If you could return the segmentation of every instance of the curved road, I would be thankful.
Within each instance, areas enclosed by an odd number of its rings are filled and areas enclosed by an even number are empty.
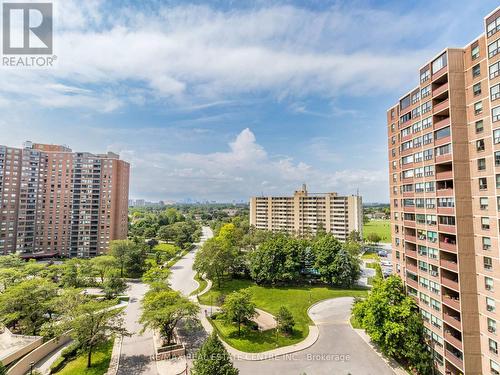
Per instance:
[[[269,360],[259,361],[234,360],[234,364],[240,371],[240,375],[273,375],[278,374],[303,375],[394,375],[393,371],[351,327],[348,322],[353,301],[350,297],[327,300],[312,307],[309,313],[314,322],[319,328],[319,337],[316,343],[308,349],[299,352]],[[197,288],[197,284],[193,279],[195,273],[192,269],[196,250],[193,250],[179,261],[172,269],[170,281],[172,288],[180,291],[187,296]],[[213,235],[209,228],[203,227],[202,243]],[[193,350],[200,344],[198,336],[195,344],[191,345]]]

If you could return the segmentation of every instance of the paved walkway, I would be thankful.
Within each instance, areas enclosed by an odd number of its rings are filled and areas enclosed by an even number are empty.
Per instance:
[[[140,333],[142,326],[138,322],[141,312],[140,301],[148,289],[147,285],[141,282],[127,282],[129,288],[128,293],[130,297],[129,303],[125,310],[125,327],[133,335],[130,337],[124,337],[123,339],[119,364],[117,374],[120,375],[142,374],[147,375],[157,375],[158,373],[155,361],[153,359],[154,350],[153,335],[151,331],[147,331],[143,334]]]

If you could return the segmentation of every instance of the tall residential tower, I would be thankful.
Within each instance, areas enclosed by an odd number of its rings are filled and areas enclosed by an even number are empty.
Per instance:
[[[111,153],[96,155],[84,152],[75,152],[64,146],[36,144],[27,141],[22,149],[0,146],[0,254],[19,253],[25,257],[46,257],[51,256],[90,257],[102,254],[108,249],[111,240],[127,238],[128,219],[129,164],[119,159],[118,155]]]
[[[443,374],[500,374],[500,357],[498,351],[500,335],[500,295],[499,229],[500,187],[500,7],[483,20],[486,32],[463,48],[447,48],[422,66],[419,73],[419,85],[401,97],[398,103],[387,112],[389,155],[392,234],[395,263],[394,271],[405,281],[408,293],[416,299],[425,322],[426,331],[438,369]]]

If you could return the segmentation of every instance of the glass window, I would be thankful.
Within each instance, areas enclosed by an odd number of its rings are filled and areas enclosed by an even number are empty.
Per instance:
[[[497,342],[489,338],[489,348],[490,352],[495,353],[493,354],[498,354],[498,349]]]
[[[430,69],[427,68],[426,70],[422,71],[421,70],[420,77],[420,82],[422,83],[430,79]]]
[[[431,85],[429,85],[421,89],[421,98],[424,98],[428,96],[429,94],[430,96],[431,90]]]
[[[400,100],[400,109],[402,110],[410,106],[411,102],[410,101],[410,95],[407,95],[407,96]]]
[[[500,17],[498,17],[492,21],[488,24],[487,25],[487,36],[488,38],[495,34],[499,29],[500,31]]]
[[[489,297],[486,297],[486,304],[487,310],[491,312],[495,311],[496,305],[495,300]]]
[[[483,177],[484,178],[479,178],[479,189],[482,190],[486,190],[487,188],[487,179]]]
[[[485,210],[488,209],[488,197],[480,197],[480,208],[481,210]]]
[[[427,102],[423,104],[422,103],[421,109],[421,113],[423,114],[430,111],[432,107],[432,105],[431,101],[429,101]]]
[[[485,289],[489,291],[493,291],[494,283],[494,282],[493,278],[485,276],[484,279],[485,285]]]
[[[476,96],[481,94],[481,84],[480,82],[473,85],[473,92],[474,96]]]
[[[499,107],[493,108],[492,111],[492,121],[495,122],[500,120],[500,105]]]
[[[490,228],[490,221],[489,217],[482,217],[481,220],[481,224],[482,230],[489,230]]]
[[[475,65],[472,69],[472,77],[474,78],[480,75],[481,74],[480,69],[480,64]]]
[[[494,155],[495,159],[495,166],[500,166],[500,151],[496,151]]]
[[[480,52],[479,45],[477,45],[471,49],[471,56],[472,60],[474,60],[479,57]]]
[[[489,45],[488,46],[488,55],[490,58],[494,56],[499,53],[500,48],[500,44],[499,40],[497,40],[495,41]]]
[[[447,55],[448,54],[444,53],[432,62],[432,74],[434,74],[438,71],[447,66]]]
[[[490,90],[491,100],[493,101],[499,98],[500,98],[500,84],[495,84],[497,85],[492,86]]]
[[[489,67],[489,75],[490,79],[494,79],[496,77],[500,74],[500,61],[499,61]]]
[[[477,115],[481,113],[482,113],[483,107],[482,101],[475,103],[474,106],[474,114]]]
[[[480,120],[475,122],[475,132],[477,133],[481,133],[484,129],[483,120]]]
[[[477,160],[477,167],[479,171],[481,171],[486,169],[486,159],[484,158],[482,158]]]
[[[451,131],[449,126],[444,128],[443,128],[436,131],[435,134],[436,134],[435,136],[436,140],[450,136]]]
[[[496,322],[495,320],[491,318],[487,318],[488,331],[491,333],[495,333],[496,331]]]
[[[482,237],[483,250],[490,250],[491,248],[491,238],[489,237]],[[490,260],[491,262],[491,259]]]

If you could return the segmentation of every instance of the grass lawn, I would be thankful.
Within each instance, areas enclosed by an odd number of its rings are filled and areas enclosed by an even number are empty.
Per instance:
[[[112,340],[107,343],[97,348],[92,355],[92,367],[88,369],[86,368],[87,362],[87,354],[85,353],[81,354],[76,358],[68,363],[62,370],[56,373],[58,375],[102,375],[106,373],[108,369],[112,352],[113,342]]]
[[[371,260],[380,261],[380,257],[375,253],[367,252],[363,254],[361,258],[365,260]]]
[[[201,303],[207,305],[217,305],[218,297],[222,294],[226,295],[233,291],[250,287],[254,302],[257,307],[274,315],[278,313],[280,307],[285,306],[290,310],[295,320],[294,335],[288,338],[283,337],[279,338],[278,346],[289,345],[303,340],[309,333],[309,326],[312,322],[307,314],[307,309],[313,304],[322,300],[348,296],[357,297],[366,295],[366,290],[360,289],[337,289],[324,286],[299,286],[279,287],[259,286],[249,280],[233,280],[224,282],[220,290],[215,283],[209,292],[199,297]],[[237,336],[237,327],[228,327],[224,324],[215,320],[215,325],[224,339],[234,347],[243,351],[252,352],[266,351],[276,347],[274,330],[262,333],[247,331],[241,337]]]
[[[391,243],[391,237],[390,220],[371,220],[366,224],[364,224],[363,229],[363,237],[366,238],[369,233],[374,233],[378,234],[381,238],[381,242],[387,243]]]
[[[197,273],[194,278],[199,284],[198,288],[189,295],[195,295],[203,291],[207,286],[208,282],[204,279],[200,277],[198,273]]]

